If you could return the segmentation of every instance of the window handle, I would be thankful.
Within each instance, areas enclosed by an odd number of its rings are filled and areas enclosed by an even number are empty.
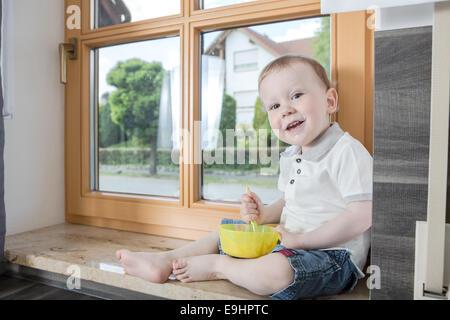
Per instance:
[[[60,80],[62,84],[66,84],[67,82],[67,58],[68,56],[70,60],[76,60],[77,58],[78,44],[77,38],[70,38],[68,43],[63,43],[59,44],[60,64]]]

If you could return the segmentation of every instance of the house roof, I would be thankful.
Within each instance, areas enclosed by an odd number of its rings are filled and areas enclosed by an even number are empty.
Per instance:
[[[272,40],[266,36],[252,30],[248,28],[240,28],[239,30],[243,32],[252,40],[270,52],[275,56],[280,56],[284,54],[290,53],[294,53],[301,54],[308,56],[312,56],[313,50],[311,45],[311,41],[315,39],[315,37],[278,43]],[[205,50],[205,54],[213,54],[213,53],[227,37],[231,32],[236,30],[224,30],[219,34],[211,45]]]
[[[291,53],[299,53],[306,56],[312,56],[313,54],[312,41],[316,39],[316,37],[311,37],[313,38],[308,38],[297,40],[285,42],[281,43],[285,50],[284,54]]]

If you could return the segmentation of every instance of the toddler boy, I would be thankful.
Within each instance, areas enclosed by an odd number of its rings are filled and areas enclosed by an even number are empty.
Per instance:
[[[280,140],[292,145],[281,154],[278,187],[284,195],[266,207],[257,195],[250,191],[242,195],[241,214],[243,221],[224,219],[221,223],[247,223],[255,219],[259,224],[276,223],[280,225],[275,229],[281,234],[281,241],[270,254],[254,259],[238,259],[225,255],[220,247],[218,230],[184,247],[163,253],[133,253],[127,250],[119,250],[116,254],[126,272],[153,282],[166,282],[171,272],[182,282],[222,279],[226,279],[257,294],[270,296],[274,299],[295,299],[348,292],[352,290],[361,276],[370,244],[370,234],[372,206],[372,173],[373,159],[361,143],[342,130],[336,122],[330,123],[331,114],[338,110],[338,93],[331,87],[325,69],[315,60],[297,55],[285,55],[269,63],[260,74],[259,83],[260,98],[268,114],[271,128]]]

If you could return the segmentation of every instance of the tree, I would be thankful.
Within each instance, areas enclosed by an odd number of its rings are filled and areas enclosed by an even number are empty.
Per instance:
[[[112,145],[117,144],[125,140],[124,133],[118,125],[112,121],[111,116],[111,107],[109,101],[109,93],[105,93],[102,97],[102,101],[103,103],[99,105],[99,144],[101,148],[105,148]]]
[[[260,97],[258,95],[254,108],[253,129],[255,130],[257,139],[259,144],[259,129],[263,129],[267,130],[267,139],[266,143],[267,147],[270,147],[271,143],[271,134],[272,134],[270,125],[267,112],[263,107],[262,104]]]
[[[329,77],[330,77],[330,17],[326,17],[321,19],[321,26],[320,30],[316,34],[316,39],[312,41],[313,51],[314,58],[323,65],[327,72]]]
[[[256,132],[257,130],[263,128],[267,128],[266,124],[268,123],[268,117],[267,113],[263,108],[261,100],[259,96],[258,96],[256,101],[255,103],[254,110],[253,127]],[[269,127],[270,129],[270,124]]]
[[[269,149],[272,145],[272,135],[274,134],[271,129],[267,111],[263,108],[262,103],[260,97],[258,97],[255,103],[254,110],[253,129],[255,130],[257,138],[259,144],[259,129],[263,129],[267,130],[267,140],[266,144]],[[288,146],[288,144],[280,140],[279,143],[280,146]],[[261,147],[266,147],[264,146],[258,146]]]
[[[161,63],[157,62],[148,63],[139,59],[131,59],[124,62],[120,62],[107,74],[107,83],[114,86],[118,89],[111,94],[109,100],[111,107],[111,118],[125,133],[129,138],[136,139],[142,143],[150,145],[150,175],[155,175],[157,166],[157,139],[160,99],[162,82],[164,74],[164,70]]]
[[[236,100],[232,97],[224,92],[223,97],[222,110],[220,123],[219,128],[223,138],[223,143],[225,143],[226,135],[226,129],[232,129],[234,130],[236,126]]]

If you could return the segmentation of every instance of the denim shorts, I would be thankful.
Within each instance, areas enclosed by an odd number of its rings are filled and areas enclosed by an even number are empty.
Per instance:
[[[358,271],[356,267],[351,260],[349,251],[344,249],[332,250],[309,250],[289,249],[279,244],[278,243],[271,253],[279,252],[286,256],[291,266],[295,272],[293,282],[283,289],[269,296],[277,300],[295,300],[299,299],[333,295],[351,292],[357,284],[359,278]],[[242,220],[223,219],[221,224],[246,224]],[[219,240],[219,250],[220,254],[225,254],[222,250]]]

